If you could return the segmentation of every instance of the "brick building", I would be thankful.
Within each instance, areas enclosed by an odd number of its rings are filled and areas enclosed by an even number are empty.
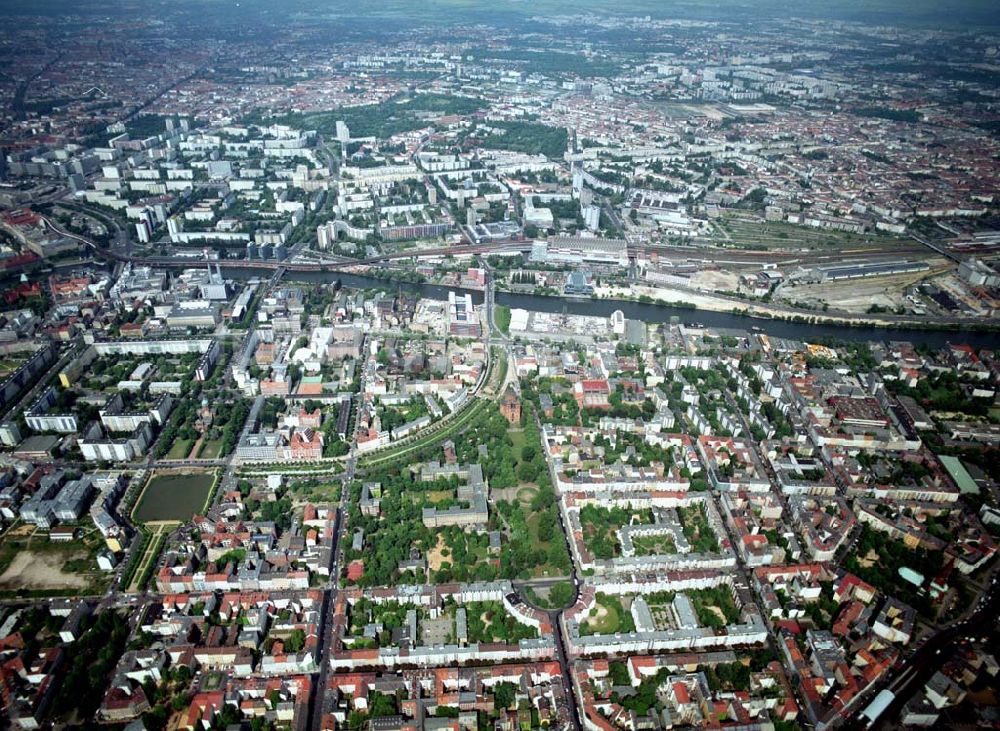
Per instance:
[[[503,395],[500,402],[500,410],[503,416],[513,425],[519,425],[521,418],[521,403],[519,398],[512,387],[508,386]]]

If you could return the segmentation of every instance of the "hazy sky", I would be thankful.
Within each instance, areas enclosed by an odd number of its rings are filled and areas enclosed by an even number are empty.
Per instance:
[[[438,22],[498,19],[540,14],[589,12],[667,17],[736,20],[759,18],[785,18],[793,16],[862,20],[867,22],[955,26],[971,30],[1000,27],[1000,0],[963,0],[943,3],[936,0],[0,0],[0,13],[61,15],[72,14],[113,16],[125,12],[141,15],[168,14],[176,10],[186,13],[204,13],[215,17],[240,18],[265,17],[278,24],[292,12],[298,18],[311,15],[318,19],[334,16],[399,17],[413,20],[426,19]]]

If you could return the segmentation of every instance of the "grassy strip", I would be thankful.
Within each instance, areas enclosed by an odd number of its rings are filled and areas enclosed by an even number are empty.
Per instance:
[[[144,590],[157,566],[159,556],[162,551],[167,536],[167,532],[161,532],[155,537],[151,552],[151,557],[142,573],[137,579],[135,584],[138,591]]]
[[[87,591],[77,588],[55,588],[53,589],[17,589],[0,591],[0,600],[31,599],[44,599],[62,597],[100,597],[104,596],[104,592],[93,592]]]
[[[131,586],[132,580],[145,554],[150,542],[151,536],[146,530],[142,529],[140,531],[141,538],[138,547],[132,553],[126,566],[122,572],[120,586],[127,588]]]
[[[222,474],[221,470],[217,469],[213,471],[213,482],[207,493],[206,499],[200,512],[202,515],[206,514],[209,508],[214,501],[215,495],[221,484]]]
[[[511,318],[511,308],[504,305],[494,305],[494,318],[498,328],[506,335],[510,334],[509,333]]]
[[[247,463],[240,467],[236,471],[237,476],[265,476],[279,471],[286,475],[307,475],[339,474],[343,470],[342,460],[338,458],[325,464],[311,465],[298,464],[296,469],[290,469],[290,464],[277,462],[269,463]]]
[[[137,490],[133,498],[133,502],[129,507],[128,518],[130,523],[135,526],[141,525],[135,518],[135,514],[142,501],[144,494],[152,480],[155,474],[155,470],[148,470],[143,483],[137,487]]]
[[[475,402],[464,407],[456,417],[445,426],[436,431],[422,436],[413,443],[397,449],[390,446],[387,452],[379,451],[369,456],[363,456],[359,459],[358,467],[370,468],[398,458],[406,454],[419,450],[448,439],[471,422],[472,418],[480,413],[489,400],[472,397]],[[491,384],[495,376],[499,374],[501,384],[506,376],[507,362],[504,351],[494,348],[491,363],[491,371],[486,377],[484,383],[484,390]],[[499,360],[499,370],[496,369]]]
[[[498,348],[493,348],[493,362],[497,364],[494,368],[494,373],[490,373],[490,382],[495,381],[497,388],[505,381],[507,374],[507,370],[509,366],[506,356],[506,351]]]

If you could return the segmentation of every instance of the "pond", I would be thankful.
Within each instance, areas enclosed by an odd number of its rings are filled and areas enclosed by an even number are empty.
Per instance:
[[[133,514],[134,521],[141,523],[162,521],[187,522],[196,514],[204,510],[208,497],[215,483],[215,475],[210,472],[192,472],[188,473],[164,473],[153,476],[148,483]]]

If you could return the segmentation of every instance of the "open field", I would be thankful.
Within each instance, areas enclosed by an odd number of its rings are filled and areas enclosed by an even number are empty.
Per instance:
[[[950,269],[950,265],[941,258],[930,260],[931,270],[887,276],[811,284],[784,285],[775,300],[790,303],[807,303],[815,308],[825,305],[853,313],[867,313],[870,307],[874,305],[891,310],[906,306],[905,295],[907,288],[916,283],[935,276]]]
[[[98,593],[106,586],[108,575],[98,569],[95,556],[104,543],[94,530],[84,537],[66,543],[50,541],[44,532],[38,533],[29,525],[30,533],[19,531],[16,539],[11,535],[6,538],[0,552],[0,594],[27,592],[43,595],[48,592],[53,594]]]
[[[736,271],[726,270],[718,269],[720,270],[705,270],[697,272],[691,277],[691,285],[695,288],[708,291],[729,292],[737,291],[739,285],[740,273]]]
[[[150,479],[139,499],[133,514],[134,521],[141,523],[165,521],[182,522],[188,521],[197,513],[203,510],[215,483],[215,476],[209,472],[173,472],[157,474]]]
[[[0,590],[17,589],[21,588],[33,590],[38,589],[49,589],[84,588],[90,583],[85,576],[64,571],[64,566],[67,559],[72,560],[85,558],[87,554],[86,550],[63,554],[24,550],[18,552],[11,563],[0,577]]]

